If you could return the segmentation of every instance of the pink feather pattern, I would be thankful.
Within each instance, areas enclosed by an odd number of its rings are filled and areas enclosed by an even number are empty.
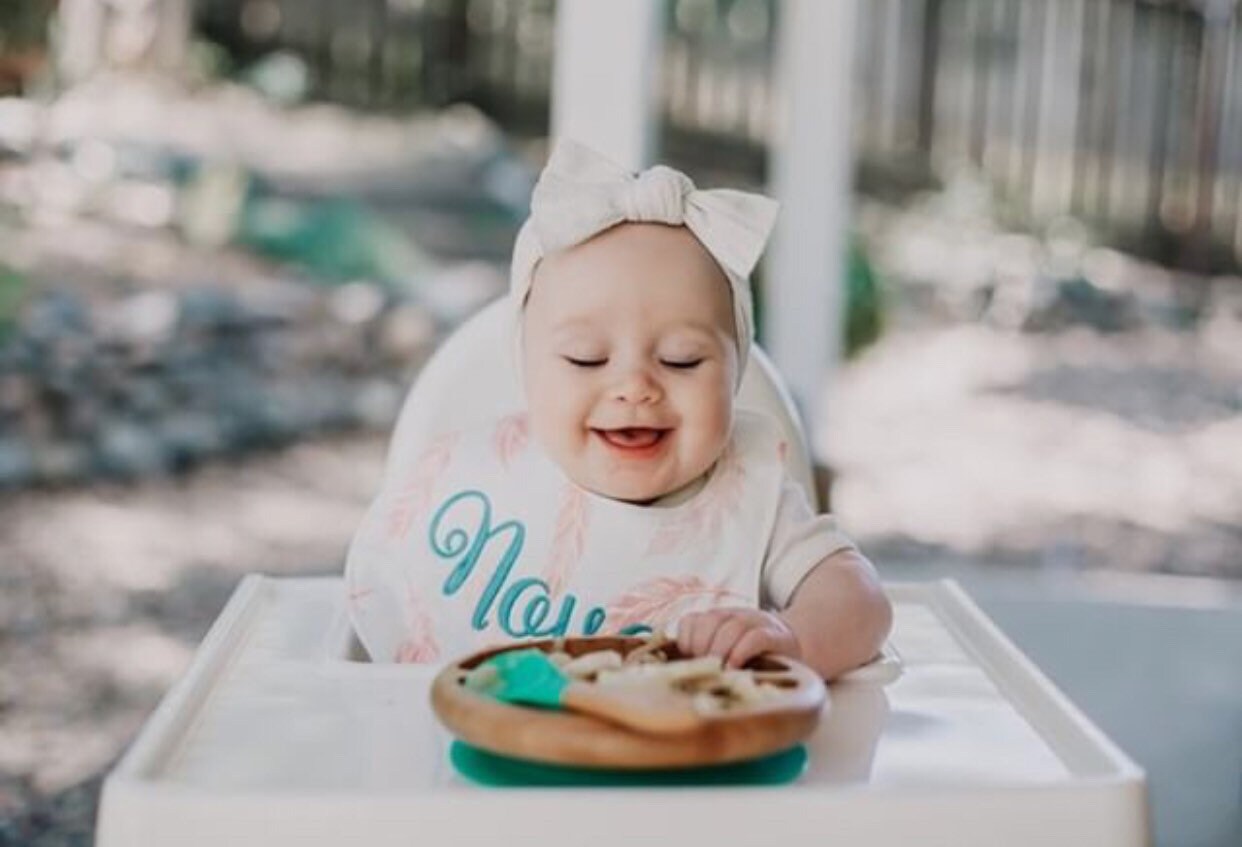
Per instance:
[[[541,577],[548,585],[553,598],[559,596],[564,589],[583,554],[590,520],[590,504],[585,493],[575,485],[566,485],[563,491],[548,559]]]
[[[663,555],[693,551],[697,556],[710,557],[717,552],[726,522],[741,508],[745,483],[745,469],[730,449],[720,458],[720,464],[704,490],[685,507],[670,509],[653,536],[646,551],[646,555]]]
[[[407,634],[398,646],[394,659],[397,663],[432,663],[438,661],[441,653],[434,632],[434,624],[431,616],[419,598],[412,591],[408,598],[409,618],[407,624]]]
[[[508,469],[512,460],[524,450],[529,440],[529,419],[525,412],[521,412],[504,417],[498,422],[493,437],[493,443],[502,466]]]
[[[350,607],[355,609],[359,608],[366,599],[374,593],[374,589],[370,588],[353,588],[348,595],[347,600]]]
[[[388,537],[392,540],[400,540],[404,538],[413,522],[425,511],[431,499],[437,481],[451,463],[453,451],[460,436],[460,432],[450,432],[438,437],[432,441],[415,462],[411,475],[399,491],[394,495],[386,523]]]
[[[346,585],[347,591],[346,596],[347,604],[351,610],[355,610],[359,608],[363,605],[363,601],[374,593],[374,588],[361,586],[356,570],[348,569],[346,576],[347,581]]]
[[[605,630],[612,634],[632,625],[649,625],[658,633],[689,608],[707,598],[712,606],[724,605],[727,601],[747,606],[746,598],[721,586],[710,585],[696,574],[677,577],[659,577],[640,584],[613,601],[607,609]]]

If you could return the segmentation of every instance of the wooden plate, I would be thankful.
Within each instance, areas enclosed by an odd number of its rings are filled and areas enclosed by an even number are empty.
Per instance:
[[[782,657],[762,656],[748,664],[748,669],[764,672],[766,678],[783,689],[783,696],[754,706],[742,707],[707,718],[702,728],[683,735],[648,736],[588,716],[503,703],[463,685],[467,672],[489,657],[512,649],[562,650],[575,657],[600,650],[615,650],[625,655],[646,642],[638,637],[590,637],[529,642],[477,652],[444,668],[433,681],[431,696],[433,708],[441,722],[462,741],[493,753],[540,762],[593,768],[652,769],[694,767],[742,761],[786,750],[808,737],[817,725],[828,698],[826,685],[807,666]],[[674,644],[664,648],[670,660],[680,658]]]

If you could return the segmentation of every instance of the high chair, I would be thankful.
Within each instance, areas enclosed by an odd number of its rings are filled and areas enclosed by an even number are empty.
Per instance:
[[[166,695],[104,784],[97,827],[98,847],[393,846],[537,841],[542,847],[626,845],[657,837],[661,843],[904,845],[913,843],[1021,847],[1050,844],[1139,847],[1148,843],[1145,775],[1025,658],[953,582],[886,584],[894,609],[894,628],[883,659],[833,684],[824,717],[806,745],[805,767],[790,784],[504,788],[480,786],[453,769],[449,737],[432,714],[428,694],[435,666],[368,664],[350,631],[341,578],[272,578],[252,573],[243,580],[204,640],[185,675]],[[519,406],[504,304],[497,302],[464,324],[428,362],[409,394],[394,430],[387,464],[395,466],[442,428]],[[756,348],[743,379],[739,404],[771,414],[788,433],[788,468],[815,503],[810,462],[798,415],[770,361]]]

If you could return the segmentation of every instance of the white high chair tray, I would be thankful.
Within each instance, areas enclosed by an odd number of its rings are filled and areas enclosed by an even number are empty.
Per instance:
[[[953,582],[887,585],[896,613],[891,644],[903,662],[902,674],[888,683],[865,678],[832,686],[830,709],[807,744],[808,769],[790,785],[760,787],[494,788],[477,786],[455,772],[447,758],[450,739],[431,713],[427,694],[435,668],[366,664],[353,658],[339,579],[275,579],[251,576],[244,580],[202,644],[189,670],[164,699],[104,785],[97,830],[99,847],[259,845],[433,845],[485,840],[560,845],[630,845],[636,838],[659,837],[663,843],[927,845],[1146,845],[1149,839],[1144,774],[1106,738],[1004,637]]]

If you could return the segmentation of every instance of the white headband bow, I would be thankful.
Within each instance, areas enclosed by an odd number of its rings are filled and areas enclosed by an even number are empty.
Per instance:
[[[775,220],[777,202],[761,195],[728,189],[698,190],[684,173],[659,165],[635,175],[591,149],[569,139],[557,142],[532,194],[531,215],[518,233],[511,266],[510,295],[518,327],[531,285],[534,267],[543,256],[581,243],[622,222],[647,222],[686,226],[722,268],[730,283],[739,358],[738,380],[744,370],[753,333],[753,307],[748,277],[760,257]]]

